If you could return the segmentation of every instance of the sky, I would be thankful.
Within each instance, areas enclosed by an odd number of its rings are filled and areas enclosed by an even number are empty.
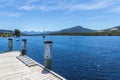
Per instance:
[[[10,30],[19,29],[22,31],[43,31],[44,27],[45,29],[45,31],[56,31],[67,28],[73,27],[78,25],[83,26],[83,27],[97,30],[104,29],[120,25],[120,0],[0,0],[0,29],[8,29]]]

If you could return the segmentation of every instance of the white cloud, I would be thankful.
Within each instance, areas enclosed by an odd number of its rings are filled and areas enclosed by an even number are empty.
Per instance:
[[[7,15],[11,17],[17,17],[23,15],[20,13],[8,13]]]
[[[14,7],[18,9],[27,11],[30,10],[37,10],[46,11],[61,10],[73,11],[78,10],[78,11],[81,10],[90,10],[105,9],[109,9],[112,7],[110,6],[115,6],[115,5],[120,3],[120,2],[119,0],[113,1],[115,0],[91,0],[91,3],[90,1],[86,1],[83,3],[79,0],[0,0],[0,7],[1,5],[4,6],[13,6],[10,8]]]
[[[26,5],[21,7],[18,9],[25,10],[31,10],[35,9],[36,6],[35,6]]]
[[[105,16],[96,16],[88,18],[89,19],[100,19],[104,17]]]
[[[14,6],[14,7],[19,4],[21,4],[16,0],[0,0],[0,5],[2,5],[4,7],[10,6]]]
[[[1,14],[0,12],[0,16],[4,16],[13,17],[17,17],[22,15],[22,13],[14,13],[2,12]]]
[[[93,3],[89,2],[91,3],[79,4],[70,5],[67,7],[71,10],[89,10],[102,9],[106,8],[112,5],[112,3],[110,1],[106,0],[102,0],[98,2],[91,2]]]
[[[33,3],[23,5],[19,7],[19,9],[24,10],[35,10],[48,11],[57,10],[64,9],[64,6],[68,4],[66,1],[68,0],[43,0],[45,1],[41,0],[42,1],[38,0],[37,1],[38,3],[37,4]]]
[[[99,0],[101,1],[92,0],[95,2],[87,2],[83,4],[84,3],[77,2],[80,0],[74,0],[76,1],[70,0],[72,1],[68,0],[50,0],[48,1],[44,0],[46,1],[41,1],[41,2],[37,0],[35,0],[36,1],[40,2],[39,3],[40,4],[30,4],[24,5],[18,9],[29,10],[33,10],[34,9],[44,11],[59,10],[73,10],[71,11],[78,10],[90,10],[103,9],[107,8],[113,5],[113,0]],[[33,0],[33,3],[34,1],[34,0]]]
[[[39,1],[40,0],[26,0],[26,4],[31,4]]]
[[[14,8],[12,7],[16,8],[20,8],[18,7],[25,5],[33,4],[38,1],[41,1],[39,0],[0,0],[0,5],[4,6],[5,7],[9,7]]]

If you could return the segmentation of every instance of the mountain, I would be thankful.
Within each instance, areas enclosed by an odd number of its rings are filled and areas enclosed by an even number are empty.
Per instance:
[[[31,35],[36,34],[41,34],[43,32],[39,32],[31,31],[24,31],[21,33],[26,34],[30,34]]]
[[[94,30],[82,27],[83,26],[76,26],[74,27],[65,29],[58,31],[61,32],[95,32],[97,30]]]
[[[44,34],[48,34],[52,32],[48,31],[44,32],[36,31],[23,31],[22,34],[33,35],[39,35],[37,34],[41,35]]]
[[[13,36],[13,31],[12,30],[8,30],[0,29],[0,37],[9,37]]]
[[[114,26],[116,27],[107,28],[109,29],[98,30],[98,32],[103,32],[116,31],[120,31],[120,26]]]
[[[9,33],[13,33],[13,31],[12,30],[8,30],[0,29],[0,33],[6,32]]]

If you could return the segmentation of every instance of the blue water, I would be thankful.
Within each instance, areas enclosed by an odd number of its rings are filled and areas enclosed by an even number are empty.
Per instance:
[[[53,41],[52,52],[53,56],[52,54],[53,59],[52,70],[69,80],[120,80],[120,37],[118,36],[48,36],[47,35],[46,40],[51,40]],[[23,38],[27,39],[27,48],[28,56],[40,63],[43,64],[43,39],[42,37],[38,37],[31,36],[27,37],[21,37],[22,40]],[[7,38],[0,38],[0,50],[4,51],[7,50]],[[16,39],[14,39],[14,50],[20,50],[21,45],[21,41],[16,41]]]

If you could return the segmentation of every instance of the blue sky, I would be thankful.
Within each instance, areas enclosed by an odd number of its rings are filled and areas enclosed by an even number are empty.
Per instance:
[[[87,28],[94,29],[98,29],[96,30],[108,28],[120,25],[120,0],[0,0],[0,29],[8,29],[13,30],[17,28],[23,31],[43,31],[43,27],[45,27],[45,30],[48,31],[53,31],[60,30],[66,28],[72,27],[78,25],[80,25]]]

